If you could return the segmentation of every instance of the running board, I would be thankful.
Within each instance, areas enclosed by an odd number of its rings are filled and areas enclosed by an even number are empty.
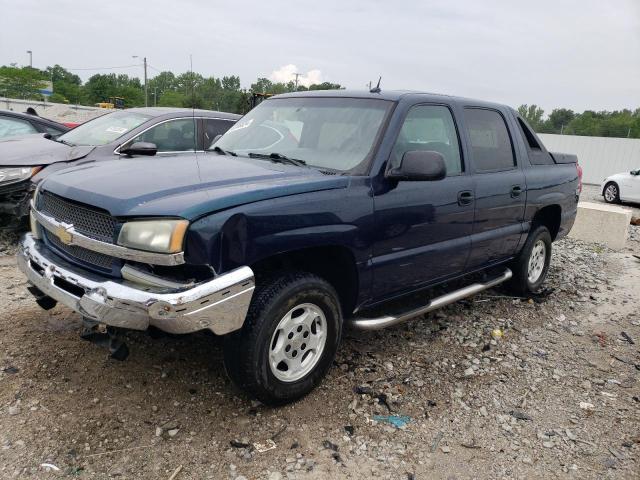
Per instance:
[[[398,316],[385,316],[377,318],[355,318],[349,323],[355,328],[361,330],[376,330],[386,328],[404,322],[413,318],[435,310],[500,284],[512,278],[512,271],[507,268],[500,276],[485,283],[475,283],[450,293],[443,295],[432,300],[427,305],[407,312]]]

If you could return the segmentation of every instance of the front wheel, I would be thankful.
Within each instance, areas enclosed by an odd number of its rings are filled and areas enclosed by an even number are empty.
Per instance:
[[[603,193],[604,198],[606,203],[620,203],[619,189],[617,184],[613,182],[609,182],[605,187]]]
[[[550,233],[546,226],[539,225],[532,230],[529,235],[522,250],[512,265],[513,269],[513,276],[510,284],[512,288],[516,293],[526,295],[538,293],[547,276],[551,257],[552,247],[552,242]]]
[[[226,371],[233,382],[244,391],[266,404],[275,405],[291,402],[305,395],[318,385],[332,364],[341,338],[342,318],[337,294],[330,284],[313,274],[301,272],[291,272],[260,279],[242,330],[226,336],[224,344],[224,360]]]

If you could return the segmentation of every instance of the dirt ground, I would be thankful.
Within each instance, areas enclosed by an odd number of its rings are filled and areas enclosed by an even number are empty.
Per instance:
[[[630,253],[640,254],[640,227],[635,227],[627,251],[614,252],[597,245],[565,239],[555,244],[548,295],[531,300],[510,297],[504,289],[491,290],[406,325],[379,332],[364,333],[348,331],[335,365],[321,387],[300,402],[275,410],[248,400],[227,381],[222,366],[220,340],[205,334],[155,339],[144,333],[128,333],[131,355],[125,363],[108,359],[106,350],[79,339],[80,317],[61,306],[45,313],[32,300],[11,255],[0,259],[0,478],[257,479],[388,478],[392,479],[601,478],[640,478],[640,263]],[[254,444],[267,444],[272,439],[276,448],[261,452]],[[391,414],[401,425],[399,429],[384,421]]]

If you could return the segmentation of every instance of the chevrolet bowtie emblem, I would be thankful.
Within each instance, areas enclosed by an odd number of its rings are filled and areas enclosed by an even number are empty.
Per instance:
[[[72,235],[65,227],[61,226],[57,226],[54,233],[59,239],[60,241],[66,245],[69,245],[72,241],[73,236]]]

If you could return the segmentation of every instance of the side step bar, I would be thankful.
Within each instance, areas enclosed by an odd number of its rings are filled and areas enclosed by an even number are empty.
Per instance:
[[[404,322],[413,318],[435,310],[500,284],[512,278],[512,271],[507,268],[500,276],[485,283],[475,283],[460,289],[433,299],[426,305],[407,312],[398,316],[385,316],[377,318],[355,318],[349,323],[355,328],[361,330],[376,330],[386,328]]]

